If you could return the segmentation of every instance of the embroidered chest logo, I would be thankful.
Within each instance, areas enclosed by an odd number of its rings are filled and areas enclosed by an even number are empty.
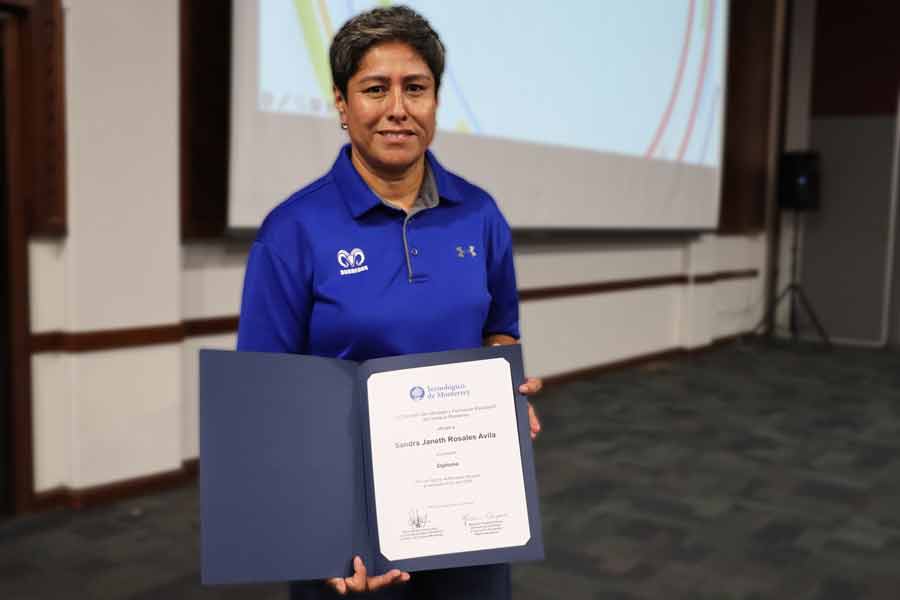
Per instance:
[[[365,254],[360,248],[353,248],[350,252],[342,249],[337,253],[337,261],[342,268],[339,272],[341,276],[350,275],[362,272],[368,270],[368,265],[365,265]]]
[[[459,258],[464,258],[468,255],[473,257],[478,256],[474,245],[469,245],[467,250],[462,246],[456,246],[456,253]]]

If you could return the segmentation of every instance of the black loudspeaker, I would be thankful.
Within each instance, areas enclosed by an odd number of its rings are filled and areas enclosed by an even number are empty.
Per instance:
[[[819,169],[819,155],[814,152],[787,152],[782,155],[780,163],[779,176],[779,192],[778,196],[779,204],[783,209],[799,211],[818,211],[820,206],[819,197],[819,186],[820,182]]]

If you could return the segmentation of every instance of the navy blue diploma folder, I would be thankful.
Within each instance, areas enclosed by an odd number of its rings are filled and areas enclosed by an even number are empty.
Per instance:
[[[307,580],[352,575],[352,556],[361,555],[370,574],[381,574],[395,567],[407,571],[543,559],[543,545],[526,399],[516,389],[524,380],[520,345],[373,359],[362,363],[312,356],[208,350],[200,351],[200,463],[202,582],[208,584]],[[369,436],[366,383],[370,375],[397,370],[494,358],[503,357],[510,364],[524,483],[531,537],[525,545],[389,561],[381,554],[378,538]]]

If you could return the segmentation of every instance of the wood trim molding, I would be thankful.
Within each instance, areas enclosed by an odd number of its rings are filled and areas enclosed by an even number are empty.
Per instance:
[[[184,339],[184,324],[167,325],[82,332],[50,332],[31,335],[30,348],[32,353],[51,352],[85,352],[118,349],[163,344],[178,343]]]
[[[35,494],[33,508],[37,510],[48,510],[58,508],[83,509],[169,489],[194,482],[199,472],[199,459],[184,460],[180,468],[170,471],[82,489],[74,489],[63,486]]]
[[[31,353],[64,352],[76,353],[117,349],[182,342],[185,338],[234,333],[238,329],[238,315],[186,320],[178,324],[82,332],[69,332],[55,331],[32,334],[29,345]],[[746,269],[717,272],[695,276],[679,275],[608,281],[574,285],[524,289],[519,291],[520,302],[551,299],[675,285],[704,284],[727,280],[757,278],[760,272],[755,269]]]
[[[758,269],[745,269],[743,270],[737,270],[723,271],[705,274],[696,275],[692,277],[692,283],[697,284],[701,284],[714,283],[720,281],[738,279],[756,279],[759,275]]]
[[[233,333],[237,330],[238,316],[219,317],[187,320],[178,324],[151,326],[121,329],[89,331],[85,332],[69,332],[55,331],[32,334],[30,338],[30,353],[64,352],[77,353],[120,349],[182,342],[185,338]]]
[[[665,276],[589,283],[583,284],[524,289],[519,291],[519,301],[528,301],[593,294],[606,293],[636,289],[677,285],[683,285],[689,283],[688,277],[684,275],[676,275],[672,276]]]
[[[194,337],[233,333],[237,331],[238,327],[239,317],[235,315],[214,318],[196,319],[188,320],[183,323],[184,329],[185,337]]]
[[[707,345],[693,348],[680,347],[668,349],[624,359],[604,364],[552,375],[543,378],[545,386],[562,384],[592,376],[615,371],[647,365],[652,363],[676,360],[699,355],[721,346],[747,338],[751,338],[755,335],[752,331],[715,339]]]
[[[160,492],[196,481],[199,471],[199,458],[185,460],[180,468],[172,471],[81,489],[74,489],[63,486],[36,494],[33,506],[34,510],[47,510],[59,508],[82,509],[152,493]],[[676,348],[634,357],[602,365],[544,377],[545,385],[557,385],[600,374],[649,364],[662,361],[670,361],[693,357],[728,343],[753,336],[752,331],[714,340],[708,345],[696,348]]]
[[[542,378],[545,386],[557,385],[601,374],[639,366],[655,362],[674,360],[685,356],[690,352],[684,348],[674,348],[615,361],[610,363],[582,368],[548,376]]]
[[[731,279],[756,278],[759,274],[758,269],[747,269],[716,272],[691,276],[683,275],[663,276],[589,283],[574,285],[524,289],[519,291],[519,298],[521,302],[575,296],[579,295],[607,293],[613,292],[676,285],[699,284],[706,284]]]

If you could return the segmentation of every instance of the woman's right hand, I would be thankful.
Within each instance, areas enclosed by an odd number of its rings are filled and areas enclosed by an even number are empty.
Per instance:
[[[366,568],[361,558],[357,556],[353,559],[354,571],[354,576],[343,578],[332,578],[327,580],[327,584],[335,590],[339,595],[345,595],[349,592],[356,592],[375,591],[384,587],[409,581],[410,577],[409,573],[394,569],[382,575],[368,577]]]

